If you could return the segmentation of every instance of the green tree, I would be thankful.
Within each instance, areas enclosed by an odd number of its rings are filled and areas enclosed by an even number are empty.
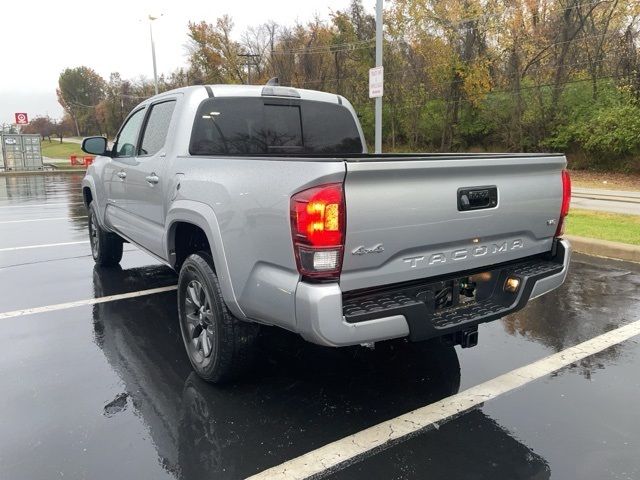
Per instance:
[[[207,22],[189,22],[188,29],[189,42],[188,46],[189,54],[189,63],[192,76],[201,78],[205,83],[244,83],[245,75],[243,67],[244,59],[240,55],[242,51],[241,45],[232,39],[233,22],[229,16],[225,15],[217,19],[215,25]]]
[[[65,113],[62,119],[53,122],[53,129],[52,133],[59,138],[59,142],[63,144],[63,138],[74,134],[75,123],[69,114]]]
[[[82,66],[74,68],[67,68],[59,75],[57,94],[59,103],[74,121],[77,136],[86,134],[98,132],[99,128],[95,110],[97,106],[105,96],[105,80],[91,68]]]
[[[100,131],[108,137],[114,137],[120,127],[131,110],[139,103],[153,94],[153,87],[150,82],[142,81],[140,85],[135,85],[131,81],[122,79],[120,74],[116,72],[111,74],[108,82],[104,88],[104,99],[99,102],[95,109],[96,119],[98,123]]]

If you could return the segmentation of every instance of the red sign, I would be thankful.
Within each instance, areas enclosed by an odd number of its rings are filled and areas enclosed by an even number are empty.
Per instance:
[[[15,120],[16,124],[20,125],[24,125],[28,124],[28,118],[27,113],[15,113]]]

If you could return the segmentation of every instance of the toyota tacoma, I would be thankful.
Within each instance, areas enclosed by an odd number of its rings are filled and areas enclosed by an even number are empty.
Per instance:
[[[466,154],[462,153],[368,154],[355,108],[341,95],[285,87],[271,81],[265,86],[216,85],[187,87],[159,94],[141,103],[128,116],[111,146],[104,137],[85,138],[82,150],[97,156],[82,182],[92,253],[97,265],[112,266],[121,261],[124,241],[134,244],[179,273],[177,297],[180,327],[189,360],[200,377],[213,382],[229,381],[248,366],[260,325],[279,326],[323,346],[367,345],[404,336],[415,342],[436,338],[468,348],[478,341],[478,324],[498,319],[525,306],[528,301],[561,286],[567,274],[572,248],[562,236],[570,199],[570,181],[563,154]]]

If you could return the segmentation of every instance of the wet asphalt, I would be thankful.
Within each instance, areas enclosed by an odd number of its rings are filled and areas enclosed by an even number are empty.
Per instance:
[[[561,289],[534,301],[519,313],[480,327],[479,346],[469,349],[446,347],[434,342],[410,345],[402,341],[379,343],[374,350],[361,348],[331,349],[314,346],[280,330],[265,329],[260,339],[258,359],[253,372],[236,385],[219,387],[206,384],[192,373],[178,331],[174,292],[0,320],[0,479],[86,478],[91,479],[240,479],[395,416],[436,401],[640,318],[640,265],[575,255],[567,281]],[[488,403],[468,413],[330,475],[340,479],[636,479],[640,478],[640,346],[636,337]],[[176,274],[128,244],[121,269],[94,268],[88,244],[78,175],[0,176],[0,313],[176,284]],[[15,250],[9,248],[70,242],[86,243]]]

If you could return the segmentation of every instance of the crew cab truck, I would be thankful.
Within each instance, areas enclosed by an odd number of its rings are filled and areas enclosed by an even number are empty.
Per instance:
[[[178,295],[179,322],[187,354],[197,374],[212,382],[228,381],[248,367],[253,345],[261,324],[286,328],[317,344],[333,347],[373,343],[404,336],[415,342],[437,337],[467,347],[477,344],[478,324],[498,319],[525,306],[528,301],[561,286],[567,274],[571,249],[562,235],[570,197],[570,183],[563,154],[368,154],[356,113],[350,103],[340,95],[280,86],[271,82],[265,86],[210,85],[183,88],[156,95],[137,106],[126,119],[110,149],[104,137],[85,138],[82,149],[97,156],[82,182],[93,257],[99,266],[109,267],[121,261],[123,241],[134,244],[179,272]]]

